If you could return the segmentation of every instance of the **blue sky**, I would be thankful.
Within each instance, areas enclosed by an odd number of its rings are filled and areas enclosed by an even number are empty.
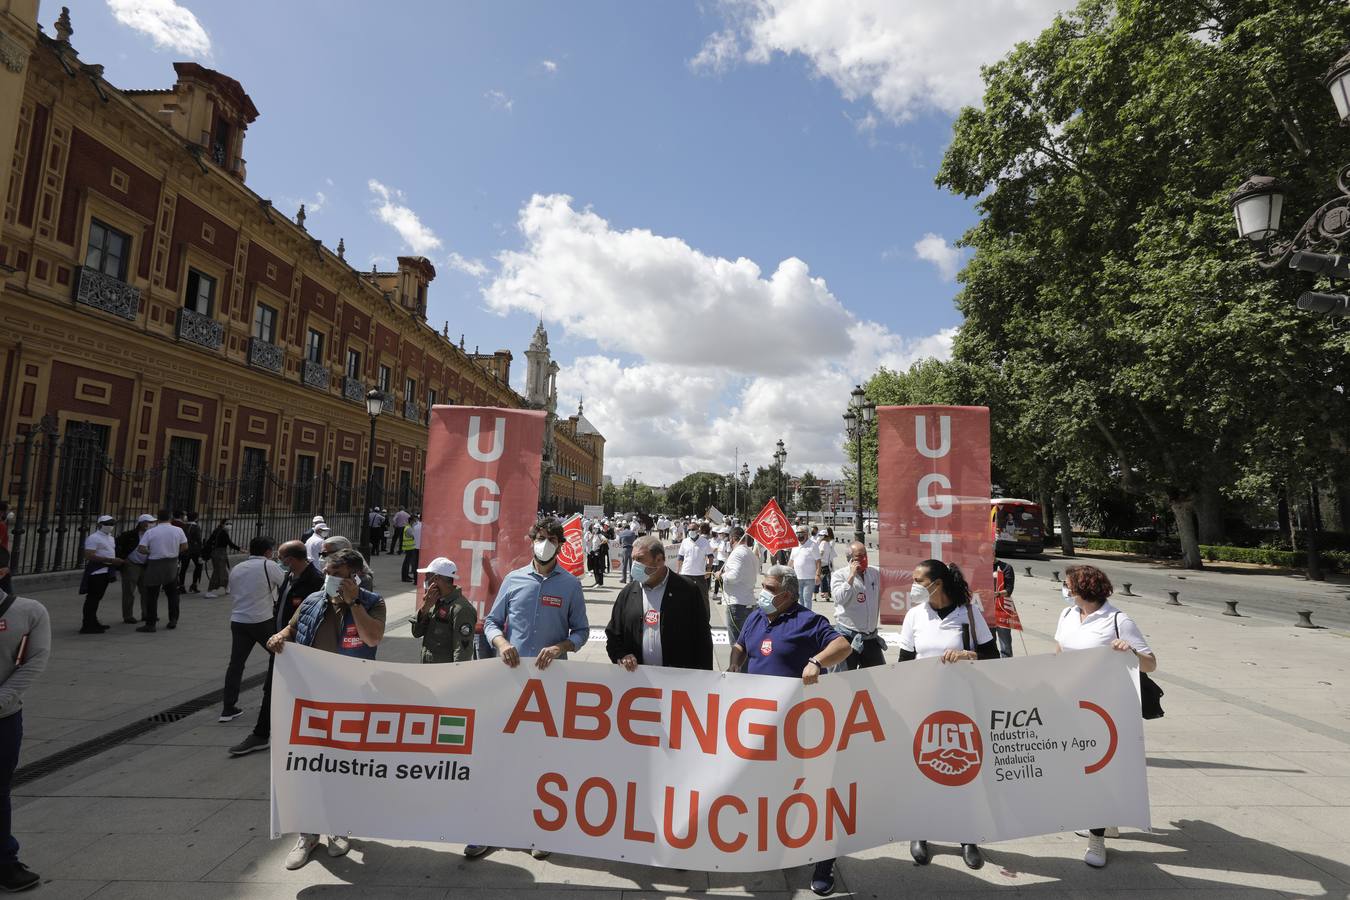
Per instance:
[[[1049,23],[1055,4],[1043,0],[956,0],[940,7],[897,0],[731,0],[719,3],[539,2],[416,3],[82,0],[72,4],[75,48],[122,89],[169,86],[175,59],[194,59],[240,80],[261,113],[245,138],[249,185],[288,215],[305,201],[308,228],[362,269],[417,252],[436,263],[427,316],[474,346],[512,349],[518,385],[534,317],[543,312],[559,364],[563,407],[585,394],[587,413],[609,440],[607,473],[661,484],[698,469],[729,470],[733,454],[763,465],[780,435],[790,448],[789,468],[835,477],[842,461],[839,417],[851,385],[877,368],[947,351],[957,314],[954,241],[973,221],[972,205],[933,184],[956,109],[978,99],[978,68]],[[48,33],[56,8],[43,8]]]

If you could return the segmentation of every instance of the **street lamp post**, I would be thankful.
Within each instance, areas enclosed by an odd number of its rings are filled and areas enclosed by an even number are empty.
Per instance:
[[[747,499],[747,507],[750,500],[749,493],[750,479],[749,472],[747,463],[742,463],[740,472],[742,481],[744,482]],[[740,514],[738,509],[738,511],[738,517]]]
[[[865,541],[864,528],[863,497],[863,454],[862,443],[863,437],[875,417],[876,408],[874,403],[866,397],[865,392],[861,386],[856,386],[850,397],[850,403],[843,416],[848,435],[855,443],[855,459],[857,474],[857,501],[855,513],[855,540],[861,542]]]
[[[1350,278],[1350,258],[1342,254],[1342,246],[1350,240],[1350,164],[1339,168],[1336,181],[1339,194],[1318,207],[1291,238],[1282,241],[1278,236],[1286,193],[1279,181],[1268,176],[1252,176],[1237,189],[1230,199],[1239,235],[1251,241],[1258,263],[1263,269],[1272,270],[1286,264],[1291,268],[1334,279]],[[1350,51],[1335,62],[1322,79],[1331,96],[1341,125],[1350,125]],[[1350,316],[1350,295],[1342,293],[1307,291],[1300,296],[1296,304],[1299,309],[1315,313],[1343,317]],[[1307,576],[1309,580],[1323,580],[1317,545],[1316,484],[1310,485],[1308,505],[1313,527],[1307,530]]]
[[[362,538],[359,550],[367,560],[371,559],[373,538],[370,517],[374,506],[373,487],[373,479],[375,456],[375,443],[376,421],[383,410],[384,395],[379,389],[373,389],[366,394],[366,405],[370,421],[370,428],[365,506],[361,532]]]
[[[574,473],[569,476],[573,486],[572,499],[573,507],[572,512],[576,512],[577,510],[576,487],[578,479],[578,475]]]
[[[777,442],[776,450],[773,456],[775,464],[775,496],[781,498],[783,490],[783,466],[786,460],[787,452],[781,437]]]

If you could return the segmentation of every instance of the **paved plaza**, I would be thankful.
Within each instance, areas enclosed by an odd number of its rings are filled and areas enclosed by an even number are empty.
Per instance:
[[[541,861],[508,849],[467,861],[459,845],[355,839],[349,856],[332,860],[321,850],[298,872],[282,867],[292,841],[268,839],[268,761],[265,752],[233,760],[225,752],[251,729],[261,692],[256,686],[243,694],[244,717],[219,725],[215,704],[143,731],[136,724],[220,688],[229,649],[229,600],[188,595],[178,630],[139,635],[120,623],[104,636],[78,636],[79,607],[73,586],[22,592],[45,603],[53,615],[53,662],[25,700],[25,743],[21,771],[98,740],[98,752],[28,781],[15,790],[14,829],[24,862],[44,877],[38,898],[398,897],[402,900],[467,896],[501,898],[546,896],[627,898],[675,896],[808,897],[809,868],[744,875],[670,870],[559,855]],[[1350,630],[1345,629],[1346,586],[1238,571],[1192,573],[1098,558],[1115,581],[1132,580],[1138,598],[1112,598],[1135,618],[1157,654],[1167,717],[1145,723],[1153,832],[1128,831],[1109,843],[1109,867],[1094,871],[1083,864],[1084,839],[1060,833],[987,846],[983,870],[966,870],[955,847],[936,846],[931,866],[914,867],[904,843],[886,846],[840,860],[837,896],[876,897],[1180,898],[1350,897]],[[1050,573],[1064,561],[1054,558],[1014,562],[1027,653],[1047,653],[1062,600]],[[397,556],[373,561],[391,624],[379,654],[382,660],[414,662],[418,651],[405,618],[413,611],[413,593],[397,580]],[[606,662],[601,635],[617,585],[586,589],[593,638],[576,659]],[[1295,610],[1310,600],[1334,628],[1293,628]],[[1250,595],[1251,616],[1226,617],[1220,599]],[[266,658],[256,650],[245,676],[265,672]],[[1168,584],[1181,591],[1182,607],[1165,605]],[[105,621],[114,621],[115,589],[105,601]],[[472,820],[473,810],[447,810],[450,819]],[[728,647],[717,645],[718,666],[726,666]]]

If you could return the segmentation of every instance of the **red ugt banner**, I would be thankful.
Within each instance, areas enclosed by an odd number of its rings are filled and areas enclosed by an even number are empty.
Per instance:
[[[764,507],[748,526],[747,531],[755,540],[772,552],[799,546],[795,534],[786,516],[777,503],[776,498],[770,498]]]
[[[565,543],[559,550],[559,563],[565,570],[578,577],[582,576],[584,572],[586,555],[584,549],[582,519],[581,514],[575,514],[563,523]]]
[[[481,624],[506,573],[529,562],[533,552],[527,534],[537,517],[545,412],[481,407],[437,406],[432,408],[424,488],[424,518],[420,557],[423,564],[438,556],[446,556],[458,566],[457,585],[476,608]]]
[[[993,618],[992,590],[993,545],[990,535],[990,444],[989,411],[986,407],[912,406],[878,408],[879,544],[882,558],[881,623],[900,624],[908,608],[913,568],[920,561],[931,558],[958,565],[974,592],[991,599],[985,612],[987,621]]]

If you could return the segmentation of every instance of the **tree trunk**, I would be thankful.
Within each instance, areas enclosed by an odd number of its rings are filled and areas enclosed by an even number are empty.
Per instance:
[[[1210,545],[1222,544],[1224,540],[1223,511],[1222,498],[1217,484],[1207,478],[1195,498],[1195,507],[1199,528],[1199,543]]]
[[[1055,509],[1052,494],[1043,482],[1039,489],[1040,499],[1043,515],[1043,533],[1046,544],[1054,533],[1055,515]]]
[[[1282,488],[1278,497],[1277,508],[1278,527],[1282,537],[1288,535],[1292,551],[1297,549],[1294,539],[1294,530],[1291,513],[1286,491]]]
[[[1169,500],[1177,527],[1181,550],[1183,567],[1189,569],[1203,569],[1203,564],[1199,548],[1199,543],[1194,512],[1194,504],[1191,497],[1187,497]]]
[[[1314,581],[1321,581],[1326,580],[1320,564],[1317,534],[1320,528],[1320,511],[1316,487],[1309,489],[1307,509],[1305,536],[1307,555],[1307,579]]]
[[[1063,555],[1071,557],[1076,555],[1073,543],[1073,535],[1066,495],[1063,491],[1056,491],[1054,496],[1055,504],[1059,512],[1060,524],[1060,535],[1061,551]]]

